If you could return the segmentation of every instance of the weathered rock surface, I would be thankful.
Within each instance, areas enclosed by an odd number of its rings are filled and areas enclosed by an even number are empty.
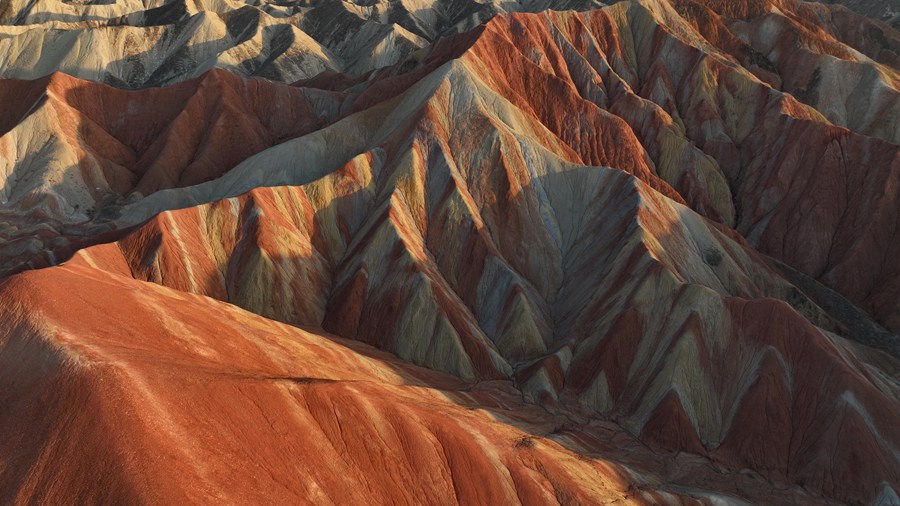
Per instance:
[[[570,162],[626,169],[710,218],[737,229],[753,245],[837,290],[895,332],[900,328],[897,222],[898,146],[900,107],[896,61],[898,38],[895,31],[877,38],[855,27],[883,28],[843,10],[826,19],[827,6],[797,3],[757,4],[751,9],[681,1],[670,4],[662,1],[626,2],[589,14],[561,13],[498,18],[471,33],[442,40],[435,47],[364,79],[304,80],[303,108],[282,116],[298,123],[266,131],[242,118],[220,123],[238,125],[229,136],[211,136],[212,143],[234,138],[194,163],[191,152],[204,147],[201,142],[180,142],[161,152],[150,150],[137,167],[113,140],[83,141],[86,119],[69,119],[79,146],[60,147],[59,121],[46,115],[48,103],[32,88],[23,116],[0,140],[26,149],[6,157],[6,194],[36,191],[27,202],[48,198],[60,201],[42,212],[46,220],[70,223],[84,219],[84,210],[106,203],[128,205],[114,196],[198,183],[223,173],[240,160],[275,143],[345,118],[342,122],[246,161],[233,175],[192,191],[188,201],[203,203],[242,193],[257,185],[302,184],[344,164],[356,156],[423,125],[418,115],[435,105],[437,80],[449,81],[450,97],[469,97],[444,129],[470,124],[470,114],[502,118],[510,109],[524,118],[516,132]],[[122,104],[151,102],[155,93],[169,101],[172,91],[126,93],[77,82],[69,87],[90,89],[124,117]],[[297,92],[238,82],[215,73],[212,81],[230,81],[229,87],[265,89],[248,118],[281,106],[280,97],[294,97]],[[244,116],[246,93],[209,93],[201,85],[200,99]],[[144,218],[174,205],[183,199],[168,194],[153,205],[137,203]],[[187,108],[183,121],[200,133],[220,113],[191,116]],[[155,165],[168,175],[135,183],[146,166]],[[95,137],[116,137],[117,126],[100,122]],[[405,115],[386,113],[399,100],[406,104]],[[476,146],[488,161],[498,158],[489,146]],[[12,252],[40,252],[47,240]],[[49,157],[54,161],[35,171],[29,165]],[[334,138],[326,152],[310,146]],[[19,183],[17,174],[35,175],[29,185]],[[174,117],[181,98],[162,111]],[[61,171],[74,182],[54,185]],[[41,87],[13,83],[5,88]],[[210,166],[209,157],[228,159]],[[78,172],[94,173],[88,183]],[[496,97],[484,103],[481,92]],[[460,86],[479,89],[475,96]],[[309,87],[332,88],[312,93]]]
[[[326,177],[299,188],[266,188],[214,204],[164,213],[119,242],[81,250],[71,262],[227,301],[272,319],[326,330],[382,348],[415,363],[473,380],[514,379],[526,398],[545,406],[564,406],[584,415],[610,417],[651,445],[702,454],[733,470],[750,468],[773,480],[802,484],[810,491],[843,500],[867,500],[883,481],[896,490],[897,448],[897,359],[838,337],[843,326],[764,264],[763,258],[710,223],[619,170],[551,164],[533,156],[527,165],[508,164],[502,176],[423,155],[439,148],[416,145],[401,165],[385,167],[375,155],[361,157]],[[871,423],[852,430],[828,421],[859,418]],[[824,448],[847,459],[813,456]]]
[[[215,67],[242,75],[286,82],[312,77],[327,69],[359,74],[393,64],[444,35],[468,30],[498,14],[523,11],[538,12],[549,8],[586,10],[604,5],[595,0],[569,0],[553,2],[546,0],[478,2],[474,0],[443,0],[437,1],[381,0],[370,2],[350,2],[342,0],[318,0],[310,2],[255,2],[240,0],[178,0],[162,2],[127,0],[108,2],[88,2],[7,0],[0,9],[0,55],[0,76],[33,79],[56,71],[125,88],[137,88],[166,85],[196,77]]]
[[[880,20],[893,26],[894,30],[900,28],[900,1],[896,0],[816,0],[830,4],[841,4],[852,10],[864,15]]]
[[[646,255],[630,254],[647,265],[647,276],[628,283],[634,294],[591,298],[595,304],[618,299],[634,308],[617,316],[571,326],[575,339],[532,365],[519,368],[511,381],[462,381],[448,375],[417,368],[369,347],[303,327],[291,327],[211,299],[132,279],[124,242],[85,250],[66,265],[12,276],[0,284],[0,313],[5,323],[0,339],[0,391],[5,395],[0,446],[9,465],[0,474],[0,487],[8,501],[31,502],[77,497],[84,502],[253,502],[257,501],[336,502],[493,503],[689,503],[720,501],[778,504],[818,504],[823,496],[846,500],[892,495],[896,382],[874,363],[897,363],[812,326],[785,304],[763,299],[722,298],[715,290],[673,279],[676,275]],[[187,209],[157,220],[170,220],[168,232],[160,232],[155,264],[170,274],[199,273],[198,263],[176,252]],[[603,183],[617,183],[603,192],[645,193],[645,206],[674,206],[652,190],[634,186],[632,178],[610,169],[590,169]],[[290,218],[267,206],[267,197],[288,205],[298,189],[272,189],[214,206],[259,205],[276,225]],[[752,261],[731,244],[719,265],[752,270]],[[665,339],[631,325],[663,329],[679,318],[687,318],[682,330]],[[293,300],[314,296],[309,284],[298,286]],[[647,243],[624,242],[635,251],[660,250]],[[553,384],[564,378],[559,401],[552,400]],[[266,234],[248,222],[247,231],[264,242]],[[440,283],[442,274],[433,271],[425,283]],[[50,481],[43,470],[61,464]],[[666,308],[645,305],[648,296]],[[656,231],[652,217],[639,219]],[[212,219],[215,209],[196,210]],[[236,249],[251,250],[249,238]]]
[[[88,502],[261,501],[264,493],[288,502],[608,503],[617,500],[656,503],[735,501],[770,504],[895,503],[900,491],[900,89],[900,36],[888,26],[837,7],[791,1],[637,0],[585,12],[499,13],[543,9],[547,2],[334,2],[245,4],[225,0],[151,5],[136,1],[86,6],[47,2],[0,10],[0,40],[17,60],[0,71],[27,78],[0,80],[0,197],[0,272],[6,276],[30,267],[59,266],[12,275],[0,285],[0,389],[14,408],[0,415],[0,463],[0,498],[24,502],[79,496]],[[140,75],[109,65],[128,30],[158,34],[168,45]],[[266,32],[289,30],[298,48],[266,52]],[[58,53],[20,49],[50,35],[72,38]],[[81,454],[69,439],[74,430],[96,445]],[[71,461],[61,478],[50,480],[46,465]],[[225,63],[240,50],[260,66]],[[163,61],[168,51],[213,55]],[[238,468],[249,470],[247,481],[230,479]],[[130,428],[104,440],[109,426]],[[41,431],[22,429],[35,416]],[[78,401],[96,409],[73,413]]]
[[[560,497],[583,503],[641,503],[659,497],[652,482],[640,492],[623,464],[581,454],[591,450],[542,437],[564,418],[527,405],[508,383],[470,385],[446,375],[412,367],[370,348],[314,332],[290,327],[212,300],[133,281],[84,267],[68,266],[14,276],[0,285],[0,310],[4,323],[0,339],[1,456],[0,495],[4,503],[198,503],[407,504],[546,503]],[[507,417],[528,419],[526,423],[504,422]]]

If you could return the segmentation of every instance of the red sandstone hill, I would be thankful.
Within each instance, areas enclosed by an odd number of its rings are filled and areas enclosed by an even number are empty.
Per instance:
[[[504,15],[361,76],[329,72],[291,85],[247,79],[218,70],[173,86],[127,91],[58,74],[34,81],[0,80],[0,100],[10,113],[0,118],[0,273],[66,263],[0,280],[0,397],[11,408],[0,415],[0,502],[162,502],[589,503],[895,503],[900,491],[900,80],[900,36],[887,26],[835,7],[791,1],[639,0],[591,11]]]
[[[508,383],[470,386],[446,375],[415,368],[365,346],[281,324],[205,298],[149,286],[84,267],[63,267],[17,276],[0,286],[0,299],[19,301],[16,307],[4,304],[0,377],[2,409],[0,496],[5,503],[267,503],[339,504],[436,503],[505,503],[519,499],[536,504],[562,497],[582,503],[640,503],[657,497],[653,489],[636,491],[624,465],[580,456],[580,449],[531,435],[549,430],[564,418],[525,404]],[[527,419],[522,424],[504,423],[505,417]],[[110,318],[111,312],[129,316],[122,320]]]

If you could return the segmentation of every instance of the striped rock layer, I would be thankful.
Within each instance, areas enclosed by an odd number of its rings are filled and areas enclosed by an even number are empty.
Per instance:
[[[586,10],[604,5],[595,0],[541,0],[480,2],[472,0],[382,0],[351,2],[340,0],[287,1],[211,0],[124,0],[93,2],[58,0],[6,0],[0,10],[0,76],[31,79],[59,71],[81,78],[104,82],[122,88],[139,88],[171,84],[198,76],[215,67],[238,74],[286,82],[312,77],[325,70],[359,74],[393,64],[442,36],[471,29],[495,15],[510,12],[537,12],[548,8]]]
[[[358,76],[327,71],[289,86],[212,71],[173,86],[130,91],[58,74],[35,80],[3,80],[0,92],[13,105],[0,130],[0,170],[4,176],[0,260],[6,274],[71,258],[61,266],[11,276],[0,285],[0,379],[14,408],[3,415],[0,478],[1,497],[27,502],[75,495],[93,502],[202,500],[256,502],[268,492],[289,502],[528,503],[743,501],[772,504],[851,502],[892,504],[900,490],[900,231],[899,35],[888,27],[832,6],[786,1],[638,0],[590,11],[507,15],[400,57],[390,66]],[[397,25],[424,40],[470,27],[444,9],[438,20],[402,1],[384,7],[421,13]],[[14,22],[114,26],[111,12],[72,20],[27,9]],[[70,445],[73,429],[97,442],[87,454]],[[251,11],[224,4],[198,13],[227,17]],[[96,419],[130,428],[110,440]],[[340,38],[325,29],[310,35],[332,49]],[[58,459],[72,465],[51,481],[45,469]],[[40,433],[23,430],[41,402]],[[115,3],[125,17],[150,5]],[[73,416],[76,402],[97,407]],[[225,479],[246,467],[248,480]]]

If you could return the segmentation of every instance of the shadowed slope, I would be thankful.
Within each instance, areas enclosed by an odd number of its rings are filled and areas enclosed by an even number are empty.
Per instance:
[[[786,26],[775,40],[806,41],[808,48],[794,52],[802,62],[781,56],[765,64],[751,46],[713,48],[675,8],[663,2],[623,3],[590,14],[556,13],[495,18],[482,30],[437,44],[427,56],[379,73],[344,101],[345,111],[356,114],[311,138],[284,144],[251,159],[218,182],[183,193],[173,192],[133,207],[132,224],[164,209],[206,202],[248,191],[256,180],[271,184],[302,184],[381,144],[407,138],[409,128],[427,128],[433,119],[417,116],[424,105],[450,115],[444,132],[461,126],[478,131],[481,116],[509,126],[518,136],[576,164],[613,166],[635,174],[671,198],[684,201],[703,215],[733,227],[764,253],[774,256],[842,293],[894,331],[898,329],[896,298],[900,285],[896,253],[900,199],[894,190],[900,177],[900,147],[892,141],[900,100],[896,91],[896,70],[863,57],[823,32],[815,40],[795,18],[806,12],[795,4]],[[815,109],[759,80],[749,69],[768,79],[795,79],[800,69],[829,62],[839,66],[819,71],[821,79],[841,88],[826,92],[851,104],[872,93],[884,102],[869,102],[866,109],[832,107],[824,112],[859,132],[835,125]],[[836,80],[843,64],[878,77],[850,88]],[[485,143],[464,146],[481,154],[452,153],[464,160],[499,160],[506,156]],[[313,147],[326,139],[334,139],[327,153]],[[338,132],[352,124],[364,127],[349,134]],[[723,13],[755,19],[762,13]],[[827,54],[846,50],[846,61]],[[745,61],[746,68],[734,64],[736,55]],[[747,30],[747,22],[730,22]],[[447,57],[458,59],[441,67]]]
[[[168,194],[130,214],[145,219],[157,211],[238,195],[255,185],[303,184],[386,142],[403,142],[409,129],[423,127],[422,108],[436,102],[435,81],[451,76],[449,95],[480,116],[487,115],[503,122],[511,109],[520,119],[510,127],[519,135],[576,164],[613,166],[635,174],[673,199],[682,199],[701,214],[735,228],[756,247],[830,286],[876,316],[879,323],[897,331],[899,314],[895,301],[900,289],[900,270],[896,264],[898,197],[891,189],[898,184],[897,120],[900,116],[897,71],[886,55],[896,53],[896,34],[879,38],[849,27],[872,22],[827,16],[830,8],[787,1],[748,5],[674,1],[623,2],[591,14],[555,13],[499,17],[472,33],[442,40],[426,54],[417,54],[364,80],[321,79],[314,86],[353,86],[340,96],[303,91],[310,110],[279,116],[300,119],[299,125],[346,116],[341,125],[296,144],[288,143],[242,165],[229,179],[191,192],[190,199]],[[155,158],[152,149],[133,175],[114,167],[127,164],[128,150],[106,145],[98,162],[76,150],[63,155],[58,148],[51,122],[35,122],[33,111],[20,124],[32,141],[25,156],[15,155],[8,174],[30,173],[29,164],[52,157],[96,174],[88,187],[110,188],[109,203],[130,186],[144,194],[161,188],[194,184],[225,173],[232,162],[305,130],[267,135],[254,125],[247,125],[248,142],[225,141],[237,134],[207,136],[223,154],[201,153],[204,159],[182,168],[186,156]],[[65,180],[39,191],[46,194],[62,193],[62,203],[44,213],[54,222],[72,222],[70,205],[91,206],[70,195],[80,183]],[[224,96],[224,112],[202,109],[204,121],[225,123],[230,118],[253,117]],[[471,128],[477,120],[460,107],[447,128]],[[310,145],[334,138],[325,160]],[[9,255],[40,251],[44,246],[30,245],[11,250]],[[402,102],[405,116],[388,111]],[[8,177],[7,187],[29,188]],[[5,137],[19,144],[14,127]],[[498,159],[498,153],[486,152],[483,159]],[[89,197],[105,206],[102,194]],[[270,93],[292,96],[297,93],[278,90]],[[482,98],[461,87],[472,86]]]
[[[609,417],[654,446],[703,454],[729,469],[751,468],[774,480],[803,484],[809,490],[842,500],[871,500],[882,481],[897,489],[897,433],[892,422],[898,415],[897,361],[837,336],[847,329],[766,266],[761,257],[695,214],[621,172],[602,168],[576,168],[531,154],[528,165],[509,165],[503,178],[491,180],[495,172],[457,165],[438,149],[415,146],[398,166],[384,165],[378,154],[361,157],[326,177],[299,188],[258,189],[240,197],[202,207],[164,213],[122,241],[83,250],[71,261],[226,300],[271,318],[304,325],[320,325],[341,336],[361,340],[419,364],[467,378],[513,378],[526,397],[545,406],[565,406],[591,416]],[[807,456],[824,448],[849,454],[839,462]],[[753,449],[770,433],[786,434],[784,441],[766,441],[764,454]],[[835,418],[868,421],[852,428],[823,422]],[[513,192],[506,189],[520,178],[527,180]],[[863,454],[878,456],[860,465]]]
[[[84,267],[69,266],[16,276],[0,285],[0,311],[6,324],[0,338],[1,458],[7,463],[0,472],[0,492],[5,502],[204,502],[213,498],[231,503],[263,502],[324,503],[546,503],[560,497],[583,503],[642,502],[654,496],[652,490],[630,498],[622,466],[581,457],[545,438],[520,449],[528,434],[494,419],[504,412],[530,413],[536,425],[553,419],[545,412],[525,406],[507,384],[483,385],[474,390],[451,377],[407,366],[369,348],[282,325],[211,300],[146,285]]]
[[[217,178],[248,157],[281,142],[316,130],[336,117],[340,99],[337,94],[242,79],[221,71],[213,71],[198,79],[171,87],[128,92],[58,74],[36,81],[0,80],[0,98],[10,106],[9,120],[0,125],[0,174],[4,175],[0,192],[4,266],[2,271],[22,265],[36,252],[61,247],[68,241],[77,242],[79,236],[92,236],[109,229],[121,206],[160,189],[191,185]],[[46,242],[34,243],[34,237],[41,237]]]
[[[20,82],[7,83],[8,94],[36,105],[14,105],[14,119],[1,122],[8,149],[28,145],[7,169],[31,182],[8,178],[10,240],[2,256],[12,272],[23,261],[54,263],[78,245],[118,240],[80,251],[67,265],[9,279],[12,320],[40,300],[17,291],[34,279],[47,294],[78,277],[198,303],[198,315],[227,306],[169,290],[210,296],[274,320],[316,328],[378,347],[409,361],[490,386],[512,380],[506,394],[540,406],[505,420],[523,428],[544,424],[546,409],[571,421],[548,430],[564,447],[595,457],[624,437],[628,464],[641,485],[667,483],[658,490],[717,489],[752,502],[823,500],[891,503],[900,487],[898,348],[900,276],[900,147],[897,143],[898,81],[895,34],[845,11],[789,1],[743,2],[641,0],[594,11],[502,16],[363,77],[330,73],[288,87],[213,74],[201,81],[131,93],[93,85],[65,86],[66,100],[58,100],[53,84],[75,81],[58,75],[34,88]],[[584,491],[585,480],[561,487],[539,467],[560,501],[597,502],[606,489]],[[501,476],[476,500],[506,502],[521,490]],[[78,199],[100,203],[96,220],[76,224]],[[720,474],[761,476],[754,486],[723,486]],[[152,105],[165,95],[178,98],[190,115]],[[686,452],[689,467],[653,454],[652,450]],[[220,329],[187,331],[209,347]],[[116,115],[131,97],[141,114]],[[408,22],[406,41],[429,34]],[[244,313],[234,327],[267,321]],[[496,471],[497,454],[476,449]],[[753,247],[794,267],[778,267]],[[91,325],[120,325],[106,315]],[[377,449],[361,444],[359,459]],[[80,327],[74,339],[94,339]],[[145,392],[130,382],[119,390]],[[123,302],[124,313],[144,310]],[[71,306],[57,298],[47,308]],[[618,435],[603,440],[601,426]],[[40,440],[22,446],[43,451]]]
[[[160,2],[129,0],[79,3],[62,0],[6,0],[0,12],[0,77],[37,78],[58,70],[82,78],[129,88],[166,85],[195,77],[212,68],[223,68],[238,74],[288,82],[312,77],[324,70],[336,70],[356,74],[391,65],[445,35],[468,30],[498,14],[523,11],[538,12],[549,8],[586,10],[604,5],[594,0],[571,0],[550,2],[546,0],[510,1],[439,0],[433,1],[386,0],[363,2],[332,0],[262,2],[239,0],[179,0]]]
[[[900,1],[896,0],[817,0],[823,3],[832,4],[841,4],[856,12],[885,22],[893,26],[894,30],[900,28]]]
[[[637,365],[648,358],[642,348],[659,339],[654,333],[636,337],[619,323],[599,353],[576,350],[574,361],[562,350],[541,364],[541,368],[562,367],[566,385],[559,405],[544,396],[541,407],[525,405],[519,392],[506,382],[463,383],[451,377],[405,365],[365,346],[282,325],[213,300],[131,280],[123,251],[110,244],[83,252],[67,265],[13,276],[0,285],[0,313],[9,324],[0,340],[0,382],[15,382],[16,400],[0,419],[6,428],[28,423],[34,439],[3,438],[0,449],[35,464],[13,466],[1,475],[4,488],[22,501],[78,496],[86,501],[188,501],[206,497],[238,502],[277,497],[292,501],[354,501],[364,489],[367,502],[383,503],[403,492],[414,502],[606,502],[632,499],[642,503],[691,503],[675,495],[769,503],[816,504],[810,493],[846,498],[870,498],[891,481],[871,460],[835,482],[823,482],[814,472],[824,463],[800,454],[784,476],[780,462],[788,451],[765,440],[772,453],[758,456],[743,424],[760,431],[757,414],[780,412],[783,396],[759,397],[754,393],[785,376],[796,389],[813,383],[799,371],[821,370],[823,364],[854,372],[829,375],[836,389],[849,388],[837,404],[830,399],[831,387],[802,394],[814,409],[836,409],[842,418],[864,421],[842,426],[836,452],[860,445],[860,436],[878,429],[880,439],[854,451],[877,452],[895,436],[883,421],[896,401],[886,401],[890,380],[850,357],[863,354],[838,339],[822,348],[822,332],[802,322],[800,330],[813,338],[809,350],[791,351],[797,316],[791,310],[778,310],[786,320],[768,320],[787,333],[777,338],[755,334],[760,317],[746,307],[732,320],[741,333],[727,339],[701,334],[677,339],[718,349],[730,362],[699,355],[700,367],[691,365],[691,352],[655,354],[675,366],[645,368],[661,381],[675,381],[666,402],[653,406],[653,387],[647,394],[650,419],[635,431],[653,447],[698,452],[700,456],[654,454],[616,426],[596,420],[605,398],[596,387],[576,401],[566,399],[584,376],[584,358],[593,356],[602,362],[589,368],[608,379],[615,412],[628,411],[631,395],[617,396],[624,363],[606,363],[607,352],[623,356],[620,345],[634,339]],[[701,418],[718,412],[695,404],[728,399],[731,381],[752,385],[729,433],[721,445],[706,441],[710,421]],[[182,217],[162,233],[154,264],[171,274],[192,273],[204,260],[175,253],[188,224]],[[788,418],[765,417],[767,431],[780,433],[794,422],[799,453],[823,447],[800,410],[788,408]],[[270,203],[287,204],[301,194],[295,189],[271,189],[220,206],[259,205],[272,225],[285,224]],[[678,370],[729,378],[715,394],[704,381],[685,383]],[[843,358],[830,354],[814,368],[798,369],[793,357],[801,353],[812,359],[819,350],[842,350]],[[641,302],[637,318],[677,318],[684,296],[668,313]],[[756,338],[766,342],[762,356],[776,356],[774,373],[764,359],[755,375],[752,354]],[[541,377],[522,368],[517,376],[528,397],[537,396],[531,377]],[[51,462],[70,470],[48,483],[40,471]],[[608,169],[600,186],[616,193],[614,181],[630,179]],[[743,465],[760,471],[766,479],[747,479],[748,470],[737,472]],[[741,257],[731,250],[721,261],[725,266]],[[30,411],[34,397],[42,399],[40,413]],[[274,248],[258,235],[260,253]],[[705,326],[716,311],[695,317]],[[294,295],[296,300],[310,293],[306,284]],[[87,452],[73,442],[95,441]],[[269,272],[282,273],[288,264],[281,262]],[[800,481],[809,492],[785,485]],[[71,410],[73,401],[92,410]],[[196,210],[210,219],[218,211]],[[336,211],[339,224],[350,216]],[[736,350],[719,349],[725,343],[738,346]],[[872,384],[887,390],[873,395]],[[732,373],[748,366],[747,376]],[[633,431],[626,417],[618,422]],[[15,469],[39,470],[17,475]],[[233,480],[238,465],[242,479]]]
[[[201,10],[168,22],[143,26],[139,20],[133,26],[131,20],[99,26],[95,23],[0,27],[0,46],[3,56],[0,60],[0,76],[33,79],[59,71],[81,78],[131,88],[166,85],[195,77],[215,67],[223,68],[249,76],[258,75],[288,82],[313,76],[326,69],[342,69],[343,63],[328,50],[291,23],[270,16],[250,7],[245,10],[227,10],[220,15],[213,11]]]

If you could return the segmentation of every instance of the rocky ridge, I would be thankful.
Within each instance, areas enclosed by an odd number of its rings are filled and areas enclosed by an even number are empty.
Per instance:
[[[396,25],[427,42],[448,33],[423,50],[402,51],[392,65],[359,75],[327,71],[291,84],[253,80],[216,69],[172,86],[132,91],[58,74],[35,80],[3,80],[0,91],[13,105],[0,137],[0,162],[5,161],[3,266],[6,273],[72,259],[58,267],[12,276],[0,286],[0,306],[10,323],[3,338],[3,382],[18,382],[17,357],[36,356],[29,343],[67,351],[59,366],[44,366],[23,399],[44,399],[58,378],[81,378],[45,417],[50,432],[74,395],[168,403],[209,402],[209,417],[229,420],[229,427],[204,428],[193,415],[161,425],[138,418],[134,438],[162,438],[167,449],[198,436],[227,440],[260,424],[224,406],[251,367],[266,409],[294,417],[334,416],[341,429],[290,443],[332,445],[324,460],[342,459],[361,476],[375,448],[359,443],[368,429],[350,413],[312,406],[358,379],[332,375],[337,384],[276,378],[325,378],[321,372],[283,372],[284,367],[327,367],[350,360],[380,379],[346,395],[377,419],[388,415],[372,400],[398,394],[382,362],[420,389],[394,402],[428,426],[465,418],[467,431],[482,434],[478,450],[450,435],[412,426],[375,429],[387,449],[386,432],[440,441],[450,479],[425,486],[408,475],[421,448],[407,448],[387,480],[414,481],[412,497],[448,498],[451,484],[457,501],[611,501],[614,497],[642,502],[739,501],[774,503],[866,502],[889,504],[898,496],[900,326],[898,107],[897,32],[841,8],[787,1],[745,2],[639,0],[594,10],[503,15],[477,26],[439,21],[403,2],[356,7],[372,20],[398,6],[430,22]],[[76,490],[93,502],[112,489],[143,501],[184,496],[180,483],[161,469],[152,475],[172,486],[154,493],[141,484],[92,490],[77,473],[44,486],[40,474],[2,474],[3,489],[24,502]],[[111,19],[154,6],[122,3],[102,16],[88,8],[73,22],[19,9],[12,25],[73,23],[88,32],[117,25]],[[229,443],[192,463],[191,475],[232,500],[255,497],[260,488],[217,485],[206,462],[245,451]],[[282,477],[289,457],[244,458],[284,486],[284,498],[313,497],[312,487]],[[74,463],[75,455],[52,439],[8,440],[3,447],[47,463],[56,452]],[[242,7],[223,3],[187,16],[297,16],[297,5]],[[454,446],[505,477],[478,488],[446,452]],[[323,497],[352,500],[355,491],[306,470]],[[142,315],[155,339],[137,332],[88,332],[124,326],[119,315]],[[72,468],[103,468],[113,446],[102,446]],[[324,50],[340,54],[333,31],[304,29]],[[232,350],[267,349],[267,361],[245,367]],[[114,380],[108,394],[96,382],[135,367],[149,378]],[[341,358],[307,366],[312,345],[335,350]],[[233,377],[218,390],[200,387],[207,370]],[[174,370],[138,365],[143,359],[173,355]],[[504,404],[504,414],[470,418],[459,413]],[[27,418],[24,403],[5,422],[19,428]],[[160,307],[185,305],[169,322]],[[61,310],[92,316],[67,321]],[[430,370],[403,364],[368,345]],[[127,466],[113,480],[133,480]],[[267,329],[242,339],[242,328]],[[418,408],[426,396],[435,413]],[[266,432],[263,447],[279,438]]]

